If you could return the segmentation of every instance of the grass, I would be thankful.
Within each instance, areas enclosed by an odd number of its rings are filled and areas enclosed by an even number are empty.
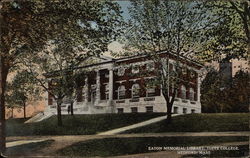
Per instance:
[[[245,141],[249,141],[249,137],[148,137],[144,138],[110,138],[91,140],[74,144],[66,148],[62,149],[57,152],[59,155],[66,156],[106,156],[104,157],[111,156],[125,155],[132,154],[143,153],[159,151],[164,151],[164,147],[182,147],[193,146],[210,145],[218,143],[227,142]],[[162,147],[162,150],[150,150],[150,147]]]
[[[11,118],[7,120],[7,123],[10,124],[21,124],[28,120],[29,119],[31,118]]]
[[[16,136],[39,135],[72,135],[91,134],[95,134],[99,132],[105,131],[129,125],[136,123],[156,117],[161,116],[166,114],[163,113],[139,113],[135,114],[107,114],[85,115],[76,115],[72,116],[68,115],[63,115],[62,120],[63,118],[63,126],[61,127],[57,126],[57,116],[52,116],[51,118],[35,123],[24,124],[23,121],[13,119],[7,120],[6,127],[6,131],[7,136]]]
[[[48,146],[54,142],[54,140],[47,140],[45,141],[40,142],[25,144],[7,148],[6,155],[8,156],[12,155],[10,156],[22,156],[34,153],[38,150],[47,146]]]
[[[167,126],[165,121],[161,121],[150,125],[139,128],[134,129],[126,132],[124,133],[152,133],[173,132],[213,132],[234,131],[249,131],[249,118],[250,114],[246,113],[221,113],[217,114],[190,114],[173,117],[173,123]]]

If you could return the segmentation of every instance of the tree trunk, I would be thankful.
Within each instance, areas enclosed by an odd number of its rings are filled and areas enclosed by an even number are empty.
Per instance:
[[[75,102],[71,101],[70,104],[71,115],[74,115],[73,108],[73,103]]]
[[[0,62],[0,153],[5,153],[6,149],[6,139],[5,128],[6,124],[5,115],[5,95],[6,81],[9,69],[8,66],[4,65],[6,64],[4,58],[5,57],[1,57]]]
[[[24,101],[23,105],[24,113],[24,117],[26,120],[26,103]]]
[[[14,118],[14,107],[12,107],[11,110],[12,113],[11,118]]]
[[[57,116],[58,122],[58,126],[62,126],[62,120],[61,109],[62,99],[58,99],[57,102]]]
[[[167,103],[167,116],[166,123],[168,124],[172,123],[172,114],[171,110],[172,112],[172,107],[171,102],[167,102],[166,105]]]
[[[167,109],[167,117],[166,121],[167,125],[171,123],[172,123],[172,109],[176,94],[176,89],[172,95],[171,101],[170,98],[168,95],[168,93],[163,93],[164,98],[165,98]]]

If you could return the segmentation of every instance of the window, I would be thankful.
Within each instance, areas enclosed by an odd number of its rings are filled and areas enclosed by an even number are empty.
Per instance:
[[[182,99],[186,99],[186,88],[183,84],[181,87],[181,97]]]
[[[193,101],[194,101],[194,89],[192,88],[190,88],[189,97],[190,100]]]
[[[118,75],[119,76],[123,76],[125,72],[125,68],[123,67],[122,67],[118,68],[117,76]]]
[[[133,84],[132,89],[132,98],[139,98],[140,97],[139,94],[140,88],[139,84]]]
[[[133,74],[138,73],[139,73],[139,65],[136,65],[132,66],[132,73],[135,73]]]
[[[146,71],[153,71],[154,69],[154,63],[152,62],[148,63],[146,65]]]
[[[195,77],[195,71],[190,71],[190,77],[193,78]]]
[[[152,113],[153,111],[153,106],[149,106],[147,107],[146,108],[146,112],[148,113]]]
[[[147,97],[150,97],[155,96],[155,87],[148,87],[146,91]]]
[[[178,114],[178,107],[174,107],[174,114]]]
[[[126,90],[124,85],[122,85],[118,87],[118,99],[125,99],[125,92]]]
[[[124,109],[122,108],[117,108],[117,110],[119,114],[124,113]]]
[[[183,114],[186,114],[187,112],[187,108],[183,108]]]
[[[182,74],[185,75],[187,74],[187,69],[188,68],[184,67],[180,70],[182,70]]]
[[[109,85],[107,83],[105,86],[105,99],[108,100],[109,98]]]
[[[133,113],[137,113],[138,112],[138,108],[136,107],[131,107],[131,112]]]
[[[195,113],[195,109],[193,109],[192,108],[191,113]]]

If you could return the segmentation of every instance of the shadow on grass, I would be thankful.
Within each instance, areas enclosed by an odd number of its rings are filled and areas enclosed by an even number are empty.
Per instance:
[[[76,115],[72,116],[68,115],[62,115],[63,122],[63,126],[59,127],[57,124],[57,116],[52,116],[51,118],[41,121],[42,122],[24,124],[22,123],[12,121],[14,120],[7,121],[6,126],[6,131],[7,136],[16,136],[39,135],[74,135],[93,134],[117,128],[123,127],[129,125],[147,120],[153,118],[165,115],[165,113],[141,113],[133,114],[106,114],[84,115]]]
[[[234,158],[239,157],[248,157],[249,155],[249,145],[235,145],[237,146],[233,146],[238,148],[238,150],[226,150],[214,151],[210,151],[209,157],[214,157],[218,158],[217,157],[221,158],[226,157],[230,157]],[[184,158],[188,158],[192,157],[194,158],[199,157],[203,157],[208,155],[196,154],[197,155],[193,154],[188,154],[190,155],[185,155],[181,157]]]
[[[210,145],[218,143],[247,141],[250,139],[247,137],[221,137],[215,136],[213,137],[157,137],[135,138],[108,138],[95,140],[91,140],[74,144],[66,148],[62,149],[57,152],[59,155],[66,156],[106,156],[104,157],[110,156],[127,155],[132,154],[145,153],[159,151],[163,151],[164,147],[182,147],[193,146]],[[153,147],[160,147],[155,150],[154,151]]]
[[[165,120],[146,126],[134,129],[124,132],[125,133],[153,133],[174,132],[214,132],[235,131],[249,131],[249,120],[250,114],[248,113],[218,113],[214,114],[190,114],[178,116],[172,118],[172,123],[168,125],[167,125]]]
[[[6,155],[9,156],[17,156],[32,155],[38,151],[38,150],[50,145],[51,144],[55,141],[53,140],[46,140],[46,141],[30,143],[16,146],[7,148]]]

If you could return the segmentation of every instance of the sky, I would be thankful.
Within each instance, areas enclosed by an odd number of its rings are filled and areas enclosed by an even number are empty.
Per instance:
[[[122,15],[125,20],[129,20],[129,18],[130,18],[128,9],[130,5],[130,2],[125,0],[120,0],[116,2],[121,6],[122,13],[123,11]],[[123,45],[116,41],[115,41],[111,43],[110,43],[108,47],[109,51],[104,53],[105,56],[111,56],[110,53],[111,51],[114,52],[118,53],[122,51],[123,51],[122,45],[123,47]]]
[[[130,18],[128,9],[130,6],[130,1],[122,0],[116,2],[121,6],[121,10],[123,11],[122,15],[125,20],[128,20]]]

